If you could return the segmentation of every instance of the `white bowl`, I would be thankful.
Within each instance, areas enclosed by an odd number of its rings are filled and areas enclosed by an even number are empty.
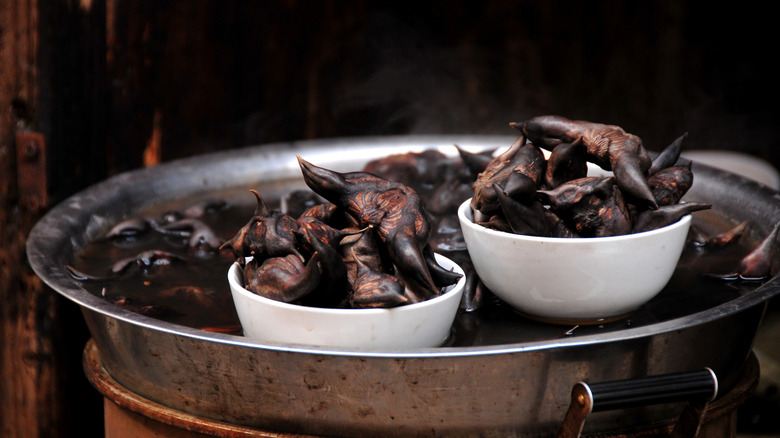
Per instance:
[[[319,308],[290,304],[262,297],[247,290],[242,285],[240,264],[234,263],[229,270],[228,278],[234,302],[245,336],[265,341],[277,343],[378,350],[435,347],[444,343],[448,338],[465,287],[465,276],[461,266],[436,253],[436,260],[444,268],[461,274],[461,278],[455,285],[448,287],[441,296],[418,303],[391,308],[353,309]]]
[[[593,324],[623,318],[657,295],[671,279],[683,250],[691,220],[690,214],[671,225],[647,232],[607,237],[583,238],[549,238],[521,235],[497,231],[475,224],[469,199],[459,207],[458,216],[470,257],[480,279],[494,294],[521,313],[533,319],[559,324]]]

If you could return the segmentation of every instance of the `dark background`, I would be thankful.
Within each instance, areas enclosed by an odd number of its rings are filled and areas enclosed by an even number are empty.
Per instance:
[[[101,399],[85,380],[81,368],[81,352],[88,335],[78,308],[42,286],[24,263],[24,236],[44,211],[28,211],[16,186],[14,134],[26,130],[42,134],[46,144],[49,206],[111,175],[178,158],[257,144],[330,137],[420,134],[516,134],[507,123],[546,114],[618,125],[641,137],[648,149],[658,151],[685,131],[689,133],[686,149],[723,149],[749,153],[779,166],[777,110],[777,27],[775,10],[756,2],[720,3],[697,1],[534,1],[520,0],[387,2],[362,0],[328,1],[19,0],[0,3],[0,193],[0,238],[9,244],[0,249],[0,300],[8,304],[0,310],[0,335],[6,341],[0,351],[0,422],[4,436],[88,436],[102,432]]]
[[[159,142],[157,158],[163,161],[193,154],[262,143],[324,137],[437,133],[515,134],[506,124],[546,113],[618,125],[643,138],[647,148],[657,151],[684,132],[689,132],[688,149],[730,149],[746,152],[780,164],[775,114],[777,90],[774,66],[777,37],[772,13],[758,4],[715,6],[710,2],[682,1],[627,2],[511,1],[506,0],[402,2],[346,1],[199,1],[191,2],[157,1],[92,3],[92,10],[74,14],[48,42],[58,54],[46,71],[51,76],[51,141],[63,143],[63,160],[90,167],[83,172],[101,176],[143,166],[143,150],[155,133]],[[55,47],[74,41],[71,26],[82,27],[85,19],[106,23],[105,35],[84,35],[73,50]],[[92,144],[92,161],[67,153],[68,146],[80,140]],[[82,89],[64,90],[60,81]],[[89,79],[77,85],[73,77]]]

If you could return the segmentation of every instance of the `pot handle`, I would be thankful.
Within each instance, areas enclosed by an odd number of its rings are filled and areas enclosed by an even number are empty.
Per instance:
[[[576,383],[572,389],[570,405],[558,434],[558,438],[575,438],[580,436],[587,416],[592,412],[604,411],[622,408],[669,403],[688,400],[688,405],[673,429],[672,436],[696,436],[708,404],[717,397],[718,387],[717,375],[709,368],[696,371],[668,374],[637,379],[630,379],[588,384],[584,382]]]

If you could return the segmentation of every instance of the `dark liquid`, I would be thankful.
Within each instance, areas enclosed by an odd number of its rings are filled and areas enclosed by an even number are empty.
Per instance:
[[[188,248],[186,237],[177,238],[151,232],[135,238],[95,241],[77,255],[74,267],[80,271],[98,276],[106,274],[115,262],[151,249],[168,251],[184,258],[187,262],[153,267],[147,270],[131,267],[125,273],[104,281],[84,281],[84,287],[111,302],[165,321],[190,327],[241,335],[241,330],[227,282],[227,270],[234,260],[230,253],[196,251]],[[659,295],[626,318],[609,323],[574,327],[541,323],[523,317],[492,295],[485,298],[480,308],[471,312],[460,311],[453,326],[453,333],[446,345],[468,347],[550,340],[566,336],[579,336],[643,326],[684,316],[715,307],[754,290],[762,282],[728,281],[705,279],[702,274],[732,272],[743,256],[758,244],[756,240],[744,237],[736,244],[717,249],[697,248],[689,241],[671,281]],[[254,196],[243,191],[239,196],[226,193],[227,205],[222,209],[205,213],[200,219],[208,225],[224,240],[230,239],[251,217],[254,209]],[[433,240],[437,251],[454,260],[468,264],[468,255],[458,235],[457,220],[452,216],[434,226]],[[694,224],[710,235],[727,230],[735,225],[711,211],[694,213]],[[145,217],[159,217],[168,211],[185,209],[189,203],[184,202],[174,205],[165,205],[138,215]],[[269,205],[279,207],[281,195],[278,189],[271,189],[272,193],[262,193]],[[191,204],[202,201],[194,198]]]

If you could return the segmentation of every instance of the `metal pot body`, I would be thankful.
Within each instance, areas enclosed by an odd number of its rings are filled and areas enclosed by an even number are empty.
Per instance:
[[[218,190],[302,184],[295,154],[337,171],[357,170],[368,160],[392,154],[435,147],[452,154],[454,143],[466,148],[504,147],[514,139],[503,137],[438,136],[340,139],[268,145],[191,158],[116,176],[70,198],[51,211],[35,227],[28,241],[28,255],[35,272],[52,288],[80,305],[105,368],[113,378],[131,391],[165,406],[205,418],[272,431],[318,435],[431,436],[457,434],[540,436],[556,433],[568,407],[571,388],[579,381],[598,382],[712,368],[719,377],[723,393],[733,384],[749,352],[768,300],[780,290],[776,277],[748,294],[708,310],[669,321],[601,334],[499,346],[460,348],[452,347],[372,353],[258,343],[239,336],[210,333],[159,321],[117,308],[84,290],[63,268],[79,249],[106,231],[111,225],[147,206]],[[780,219],[780,202],[775,191],[734,175],[703,166],[695,166],[696,180],[688,198],[712,203],[725,217],[748,221],[762,233]],[[683,409],[677,404],[594,413],[587,423],[585,433],[649,424],[671,419]]]
[[[561,425],[569,404],[571,388],[581,380],[597,382],[701,369],[708,365],[721,377],[735,376],[748,353],[763,307],[755,307],[706,323],[659,334],[612,342],[535,348],[509,347],[480,351],[450,351],[367,355],[257,347],[231,343],[229,339],[203,339],[144,327],[88,310],[84,311],[105,368],[119,383],[150,400],[194,415],[263,430],[331,436],[435,436],[455,434],[542,436],[554,434]],[[677,404],[595,413],[586,422],[586,431],[612,430],[673,419],[683,408]]]

